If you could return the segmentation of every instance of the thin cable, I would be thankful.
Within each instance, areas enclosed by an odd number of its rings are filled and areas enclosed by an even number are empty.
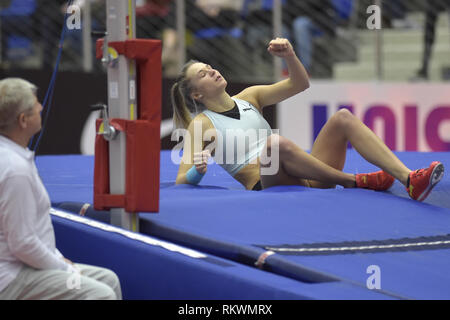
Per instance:
[[[58,53],[50,82],[43,102],[43,110],[41,114],[44,117],[42,127],[39,135],[33,148],[32,147],[32,143],[34,139],[34,135],[31,139],[29,145],[29,149],[37,153],[37,150],[40,144],[41,139],[46,127],[52,104],[54,89],[56,81],[56,75],[58,71],[59,65],[61,58],[63,46],[64,41],[67,28],[67,23],[68,11],[66,10],[64,17],[64,21],[59,43]],[[73,0],[68,0],[67,9],[72,5]]]

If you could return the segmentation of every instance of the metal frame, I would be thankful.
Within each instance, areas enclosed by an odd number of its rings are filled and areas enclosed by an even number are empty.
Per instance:
[[[114,118],[119,118],[133,120],[137,119],[136,108],[136,68],[134,60],[130,60],[122,56],[118,56],[116,63],[108,63],[107,68],[108,98],[109,117]],[[107,43],[114,41],[124,41],[135,37],[135,0],[108,0],[106,3],[106,20],[107,32],[106,39]],[[117,137],[109,142],[110,176],[110,190],[111,194],[125,194],[126,144],[126,138],[124,134],[118,134]],[[111,224],[122,227],[129,230],[135,231],[139,231],[139,221],[137,213],[130,213],[121,208],[111,209]]]

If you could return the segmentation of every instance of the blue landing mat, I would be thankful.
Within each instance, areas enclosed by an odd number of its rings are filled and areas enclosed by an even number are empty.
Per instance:
[[[111,269],[120,277],[123,299],[179,299],[184,300],[199,299],[203,300],[216,299],[234,300],[275,299],[332,299],[338,296],[342,299],[389,299],[390,297],[375,291],[371,291],[345,282],[304,283],[253,268],[231,261],[198,252],[150,237],[129,232],[122,229],[58,210],[53,210],[52,217],[58,248],[73,261],[101,266]]]
[[[434,247],[427,246],[433,238],[425,238],[427,245],[419,250],[406,247],[403,251],[361,252],[320,255],[288,255],[277,253],[266,258],[266,270],[297,279],[312,269],[314,275],[332,276],[365,287],[369,275],[367,267],[377,265],[380,271],[381,289],[391,293],[395,296],[417,299],[450,299],[450,276],[447,272],[450,268],[450,250],[446,246],[446,235],[450,234],[450,180],[448,172],[436,187],[425,203],[418,203],[409,199],[404,189],[397,181],[388,192],[336,188],[331,190],[310,189],[298,186],[281,186],[267,189],[261,192],[247,191],[230,177],[218,165],[210,165],[207,174],[199,187],[185,185],[175,186],[174,182],[178,167],[170,161],[170,152],[162,152],[161,157],[160,214],[140,214],[142,232],[228,259],[250,264],[268,246],[302,246],[314,244],[358,244],[373,245],[375,241],[411,239],[417,244],[424,237],[443,236],[442,244]],[[92,174],[93,158],[80,156],[38,157],[37,163],[43,180],[55,206],[65,202],[92,202]],[[398,156],[412,169],[426,167],[433,160],[441,160],[450,169],[450,153],[418,153],[398,152]],[[345,171],[354,173],[378,170],[363,160],[354,150],[349,150]],[[93,218],[102,219],[106,218],[100,215]]]

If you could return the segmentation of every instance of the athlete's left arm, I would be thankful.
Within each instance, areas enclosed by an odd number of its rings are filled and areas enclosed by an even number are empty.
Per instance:
[[[273,55],[279,57],[283,58],[287,66],[289,74],[289,78],[270,85],[258,85],[247,88],[238,94],[236,97],[251,103],[260,109],[266,106],[276,104],[309,88],[309,77],[303,65],[296,55],[290,42],[286,39],[277,38],[271,41],[267,50]]]

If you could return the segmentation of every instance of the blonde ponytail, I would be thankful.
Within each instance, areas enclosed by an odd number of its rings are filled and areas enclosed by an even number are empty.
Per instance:
[[[191,114],[186,104],[185,99],[183,95],[180,91],[180,87],[177,81],[171,88],[171,99],[173,110],[173,116],[174,128],[187,128],[192,120]]]
[[[171,100],[173,111],[173,116],[174,128],[187,128],[192,120],[191,110],[194,111],[198,111],[195,103],[190,96],[192,89],[189,80],[186,75],[188,68],[195,63],[199,62],[195,60],[191,60],[184,65],[182,70],[175,83],[171,89]]]

